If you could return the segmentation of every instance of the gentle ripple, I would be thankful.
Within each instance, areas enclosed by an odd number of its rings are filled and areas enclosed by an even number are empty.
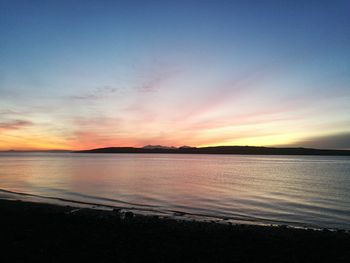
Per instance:
[[[175,213],[200,218],[222,218],[227,220],[271,224],[288,224],[294,226],[335,228],[350,229],[350,157],[314,156],[277,156],[231,155],[156,154],[87,154],[65,153],[55,154],[31,153],[0,153],[0,188],[4,190],[0,192],[0,197],[9,198],[12,194],[6,191],[21,193],[50,198],[40,200],[72,201],[90,204],[130,208],[151,213],[155,212],[171,215]],[[26,195],[17,195],[17,198],[25,199]]]

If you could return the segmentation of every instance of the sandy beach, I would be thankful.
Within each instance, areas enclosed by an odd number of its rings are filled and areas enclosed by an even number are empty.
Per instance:
[[[285,227],[220,224],[207,222],[181,221],[151,216],[141,216],[125,211],[106,211],[93,209],[24,202],[20,201],[0,200],[2,245],[1,250],[2,258],[7,258],[14,262],[26,262],[30,260],[50,262],[57,262],[94,260],[100,262],[239,262],[350,262],[350,234],[343,231],[293,229]]]

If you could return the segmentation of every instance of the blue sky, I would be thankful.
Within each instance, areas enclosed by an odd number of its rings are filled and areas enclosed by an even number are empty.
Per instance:
[[[75,149],[109,146],[141,146],[145,144],[192,145],[286,145],[335,148],[349,148],[350,120],[350,30],[350,1],[0,1],[0,149],[68,148]]]

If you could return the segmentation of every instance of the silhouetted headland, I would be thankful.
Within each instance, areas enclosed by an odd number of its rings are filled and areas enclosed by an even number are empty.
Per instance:
[[[148,145],[142,148],[130,147],[114,147],[100,148],[88,150],[74,151],[80,153],[156,153],[179,154],[240,154],[263,155],[311,155],[344,156],[350,156],[350,150],[336,150],[324,149],[302,148],[303,147],[295,148],[284,148],[266,147],[244,146],[224,146],[202,147],[193,147],[185,146],[177,148],[157,145],[153,146],[152,145]]]

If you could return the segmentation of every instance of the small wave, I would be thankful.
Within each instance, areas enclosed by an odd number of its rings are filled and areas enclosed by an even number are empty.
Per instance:
[[[154,205],[140,204],[134,203],[116,199],[104,197],[98,197],[96,196],[83,194],[74,192],[64,191],[66,194],[80,197],[85,198],[98,200],[111,202],[115,203],[119,203],[131,206],[144,207],[157,208],[159,207]]]
[[[0,193],[1,192],[11,195],[25,196],[43,199],[44,201],[51,200],[57,201],[70,204],[85,205],[91,208],[97,207],[103,209],[120,209],[131,210],[135,212],[142,212],[148,214],[161,214],[168,217],[181,218],[185,218],[197,220],[201,221],[210,220],[214,220],[230,222],[263,225],[269,224],[276,225],[287,225],[293,227],[311,228],[320,229],[321,227],[316,225],[304,224],[300,222],[294,221],[273,220],[265,218],[259,217],[254,217],[246,215],[238,214],[232,214],[229,216],[219,216],[208,213],[185,212],[181,210],[167,209],[162,209],[159,207],[133,203],[128,202],[115,199],[97,197],[75,193],[70,193],[78,196],[85,197],[93,198],[130,205],[134,206],[121,206],[97,203],[98,202],[90,202],[64,198],[50,196],[46,196],[28,193],[0,189]]]
[[[70,199],[57,197],[39,195],[35,194],[19,192],[2,189],[0,189],[0,193],[1,192],[13,195],[26,196],[38,198],[46,200],[53,200],[58,201],[75,204],[85,205],[104,208],[115,209],[123,209],[134,210],[156,212],[160,212],[159,210],[151,209],[144,209],[140,207],[129,207],[113,205],[104,204],[93,202],[89,202]],[[123,203],[127,204],[127,202],[122,202],[121,200],[121,203]],[[141,205],[136,205],[139,206],[143,206]],[[99,198],[102,199],[104,198]]]

